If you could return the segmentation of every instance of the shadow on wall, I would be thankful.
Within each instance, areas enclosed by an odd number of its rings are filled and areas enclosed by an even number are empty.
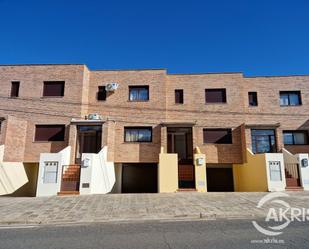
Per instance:
[[[63,141],[51,141],[50,144],[50,153],[57,153],[64,149],[65,148],[69,145],[70,126],[71,125],[67,125],[65,131],[65,140]]]
[[[242,163],[243,159],[242,144],[241,132],[242,132],[241,126],[238,127],[232,130],[232,144],[216,144],[214,145],[217,151],[218,163]]]
[[[37,181],[39,165],[38,163],[24,163],[25,172],[26,172],[28,180],[28,182],[13,193],[6,196],[21,197],[35,197],[36,195]]]
[[[162,126],[158,125],[154,127],[153,126],[152,135],[152,143],[139,143],[139,162],[158,162],[159,160],[159,156],[161,144],[161,127]]]

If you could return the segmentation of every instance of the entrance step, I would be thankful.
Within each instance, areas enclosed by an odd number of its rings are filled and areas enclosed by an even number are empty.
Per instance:
[[[304,188],[299,186],[295,187],[286,187],[286,191],[304,191]]]
[[[181,188],[176,191],[178,192],[197,192],[197,189],[193,188]]]
[[[286,183],[287,187],[300,187],[300,184],[299,179],[291,177],[287,177],[286,179]]]
[[[79,191],[61,191],[57,193],[58,196],[62,196],[73,195],[79,195]]]

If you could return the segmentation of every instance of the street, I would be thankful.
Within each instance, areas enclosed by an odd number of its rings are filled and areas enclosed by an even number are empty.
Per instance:
[[[222,220],[182,221],[171,221],[116,223],[92,223],[80,225],[53,226],[5,227],[1,227],[0,232],[0,249],[14,249],[24,248],[38,249],[59,248],[74,249],[81,248],[86,249],[105,248],[137,249],[156,248],[154,249],[164,248],[168,249],[177,248],[177,249],[186,248],[198,249],[213,248],[245,249],[252,248],[309,248],[309,242],[308,236],[309,232],[309,224],[297,222],[293,223],[283,231],[282,235],[275,237],[282,244],[269,243],[271,239],[265,242],[268,237],[258,232],[253,226],[250,220],[232,220],[220,219]]]

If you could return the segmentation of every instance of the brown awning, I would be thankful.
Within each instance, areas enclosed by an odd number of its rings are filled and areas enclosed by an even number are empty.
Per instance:
[[[195,125],[196,125],[196,121],[194,122],[163,122],[159,123],[162,125],[160,126],[171,127],[191,127]]]
[[[72,119],[71,122],[71,124],[82,125],[89,125],[102,124],[107,120],[94,120],[78,119]]]
[[[280,127],[280,123],[272,123],[256,124],[258,123],[254,124],[254,123],[252,124],[245,124],[245,128],[266,128],[270,127],[271,128],[275,128]]]

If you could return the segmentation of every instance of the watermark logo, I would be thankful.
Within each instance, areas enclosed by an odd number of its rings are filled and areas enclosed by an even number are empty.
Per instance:
[[[288,227],[291,222],[296,221],[302,222],[309,221],[309,209],[301,208],[297,208],[291,207],[289,203],[285,200],[282,200],[282,198],[287,198],[290,196],[286,193],[280,192],[273,192],[275,193],[270,193],[263,197],[258,203],[257,208],[263,209],[266,205],[273,205],[276,207],[269,207],[265,220],[266,223],[271,222],[278,225],[273,226],[269,225],[264,226],[260,225],[257,221],[252,221],[254,227],[261,233],[268,236],[277,236],[283,233],[283,230]]]

